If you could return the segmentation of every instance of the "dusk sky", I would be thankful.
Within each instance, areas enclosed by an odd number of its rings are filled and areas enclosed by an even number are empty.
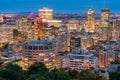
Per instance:
[[[52,8],[54,11],[54,13],[83,13],[87,12],[88,8],[91,7],[94,9],[95,13],[100,13],[101,8],[105,7],[104,6],[104,0],[0,0],[0,13],[10,13],[25,12],[37,12],[38,10],[39,9],[45,7]],[[111,9],[111,13],[120,13],[120,0],[106,0],[106,7]]]

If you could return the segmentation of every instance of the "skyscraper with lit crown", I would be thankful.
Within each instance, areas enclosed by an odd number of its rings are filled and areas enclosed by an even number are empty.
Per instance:
[[[88,12],[87,13],[87,20],[85,30],[87,32],[94,32],[95,27],[94,26],[94,12],[92,8],[89,8]]]
[[[110,12],[109,8],[103,8],[101,11],[101,21],[100,28],[101,26],[100,36],[100,40],[108,40],[109,38],[109,28],[110,30],[109,26]]]
[[[101,27],[108,27],[109,24],[110,12],[109,8],[103,8],[101,11]]]

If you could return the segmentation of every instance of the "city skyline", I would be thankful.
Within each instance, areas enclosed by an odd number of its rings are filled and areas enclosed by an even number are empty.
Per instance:
[[[97,1],[89,0],[75,0],[77,1],[71,0],[67,1],[61,0],[57,1],[59,0],[55,1],[57,0],[34,0],[36,1],[30,0],[25,0],[27,1],[21,0],[1,0],[0,7],[0,13],[12,13],[27,12],[37,12],[38,10],[39,9],[45,7],[46,7],[50,8],[54,10],[54,13],[86,13],[87,10],[91,7],[93,8],[95,13],[99,13],[101,12],[101,8],[107,7],[105,8],[110,8],[112,14],[113,13],[120,13],[119,11],[120,9],[117,7],[119,7],[119,3],[120,1],[118,0],[117,0],[113,2],[113,0],[105,0],[105,3],[104,0],[95,0]]]

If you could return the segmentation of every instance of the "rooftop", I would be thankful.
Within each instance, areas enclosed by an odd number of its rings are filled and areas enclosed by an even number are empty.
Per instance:
[[[39,46],[42,45],[40,46],[47,45],[53,45],[53,42],[52,42],[48,40],[29,40],[25,42],[24,41],[24,45],[35,46]]]
[[[32,13],[26,17],[29,19],[35,19],[36,17],[37,16],[33,13]]]

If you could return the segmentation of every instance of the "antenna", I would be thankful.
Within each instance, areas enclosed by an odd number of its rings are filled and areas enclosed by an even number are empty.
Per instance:
[[[103,0],[104,9],[106,6],[105,4],[106,4],[105,0]]]

